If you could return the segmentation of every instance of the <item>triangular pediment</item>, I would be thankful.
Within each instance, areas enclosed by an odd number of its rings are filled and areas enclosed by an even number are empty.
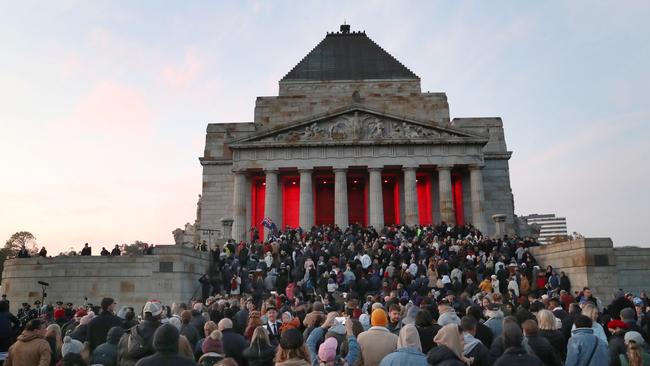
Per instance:
[[[366,142],[387,143],[393,142],[398,143],[435,141],[439,142],[465,140],[476,143],[487,142],[487,138],[453,128],[439,126],[428,123],[382,113],[359,107],[355,107],[336,113],[298,122],[287,126],[263,131],[231,142],[231,146],[237,146],[261,143],[298,144],[320,143],[324,142],[333,143],[339,142],[344,143]]]

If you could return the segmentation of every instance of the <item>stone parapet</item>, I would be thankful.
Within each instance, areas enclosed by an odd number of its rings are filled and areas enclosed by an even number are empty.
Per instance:
[[[138,312],[148,299],[157,299],[168,305],[175,301],[189,301],[198,287],[198,278],[207,272],[209,264],[208,252],[200,252],[188,247],[168,245],[156,247],[153,255],[124,256],[115,257],[87,256],[15,259],[5,261],[2,279],[2,290],[11,302],[11,310],[15,313],[23,302],[32,303],[41,298],[41,287],[37,281],[43,281],[48,283],[46,302],[64,301],[80,305],[84,305],[84,297],[88,298],[88,303],[99,304],[102,297],[114,297],[120,306],[133,306]]]

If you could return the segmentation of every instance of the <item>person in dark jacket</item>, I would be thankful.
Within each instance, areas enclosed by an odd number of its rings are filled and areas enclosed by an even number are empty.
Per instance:
[[[502,356],[498,358],[494,364],[494,366],[542,366],[544,365],[540,359],[534,355],[530,355],[522,345],[523,339],[523,334],[517,323],[508,322],[503,325],[503,338],[505,350]]]
[[[463,353],[465,357],[473,359],[472,366],[490,366],[489,349],[481,343],[482,342],[475,337],[478,322],[471,316],[466,316],[461,319],[461,326],[463,331],[464,345],[464,351]]]
[[[153,345],[155,331],[161,326],[160,318],[162,313],[162,305],[157,301],[147,301],[143,309],[144,319],[140,324],[131,328],[122,336],[118,345],[118,365],[123,366],[133,366],[139,359],[153,354],[155,350]],[[141,340],[141,347],[129,347],[130,339],[131,338]]]
[[[15,336],[17,330],[20,325],[19,319],[10,312],[9,305],[9,301],[0,301],[0,352],[6,352],[10,347]]]
[[[98,346],[106,341],[108,332],[112,327],[121,326],[123,320],[115,315],[114,314],[116,304],[113,298],[103,298],[101,304],[102,312],[91,320],[87,328],[87,333],[86,340],[89,344],[91,352]]]
[[[211,366],[215,365],[219,362],[224,359],[223,346],[222,339],[223,341],[223,334],[219,330],[215,330],[206,337],[202,343],[201,348],[202,354],[200,358],[199,356],[198,363],[201,366]]]
[[[610,366],[620,366],[619,354],[624,354],[628,351],[624,341],[624,336],[628,329],[627,324],[621,320],[616,319],[608,322],[607,326],[611,335],[609,339],[608,347],[610,359]]]
[[[192,359],[179,355],[179,344],[180,334],[177,328],[170,324],[163,324],[156,329],[153,339],[153,345],[155,352],[153,355],[142,358],[136,364],[136,366],[160,366],[164,365],[185,366],[196,366],[196,363]]]
[[[489,349],[491,346],[494,338],[492,332],[490,328],[481,323],[482,315],[481,307],[477,305],[473,305],[468,307],[466,311],[466,315],[473,317],[477,322],[477,326],[475,338],[479,340]]]
[[[192,318],[190,322],[190,324],[194,326],[200,334],[202,334],[206,321],[204,317],[203,316],[203,304],[199,303],[196,303],[193,307],[191,313],[192,314]]]
[[[181,323],[180,334],[186,337],[193,349],[193,351],[201,335],[194,326],[193,327],[190,323],[192,319],[192,312],[188,310],[184,310],[181,314]]]
[[[547,366],[562,366],[563,362],[553,347],[547,339],[539,335],[539,329],[537,323],[533,320],[526,320],[522,325],[524,335],[530,347],[538,358]]]
[[[434,347],[436,346],[433,340],[436,335],[441,328],[438,324],[434,324],[432,314],[427,310],[422,310],[418,312],[415,318],[415,325],[418,332],[423,353],[426,354]]]
[[[223,348],[225,357],[230,357],[236,360],[239,365],[246,365],[245,360],[243,357],[243,352],[248,346],[248,344],[243,336],[233,330],[233,324],[232,320],[228,318],[224,318],[218,322],[218,329],[222,332],[223,336],[222,343],[223,341]]]
[[[124,332],[123,327],[115,326],[108,331],[106,342],[98,345],[92,353],[91,364],[100,364],[104,366],[113,366],[117,365],[117,358],[118,344],[121,337],[123,336]]]
[[[253,333],[250,346],[243,351],[243,356],[248,362],[249,366],[274,366],[275,347],[271,346],[267,331],[264,326],[258,326]]]

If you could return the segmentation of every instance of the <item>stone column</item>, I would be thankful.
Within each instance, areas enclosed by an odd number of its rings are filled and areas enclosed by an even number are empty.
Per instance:
[[[382,173],[382,168],[369,168],[369,212],[369,225],[373,226],[378,232],[382,229],[384,225],[383,196],[381,171]]]
[[[470,173],[471,203],[472,211],[472,224],[483,233],[487,235],[487,227],[485,219],[484,200],[484,193],[482,171],[483,165],[472,165],[469,167]]]
[[[419,224],[418,207],[417,185],[416,178],[416,167],[403,167],[404,175],[404,188],[405,220],[406,225],[411,226]]]
[[[246,202],[247,182],[246,175],[242,172],[234,172],[233,195],[233,211],[232,234],[232,238],[237,242],[244,240],[246,235]],[[229,236],[224,238],[229,239]]]
[[[279,225],[278,214],[278,169],[270,169],[265,171],[266,175],[265,188],[265,208],[264,213],[265,217],[269,217],[276,225]],[[269,238],[270,230],[266,228],[264,230],[264,238]]]
[[[505,223],[507,216],[504,214],[494,214],[496,215],[492,215],[492,220],[494,221],[496,229],[496,238],[503,238],[505,235],[506,230],[505,229]]]
[[[306,231],[310,231],[314,223],[314,211],[313,196],[312,173],[312,169],[299,169],[300,177],[300,187],[299,210],[299,224],[302,229]]]
[[[335,180],[335,224],[343,230],[349,226],[348,218],[348,206],[347,183],[347,169],[341,168],[334,168]]]
[[[453,204],[452,190],[451,173],[451,166],[445,165],[439,165],[438,168],[439,190],[440,202],[440,207],[441,221],[443,221],[449,225],[455,225],[455,214]]]

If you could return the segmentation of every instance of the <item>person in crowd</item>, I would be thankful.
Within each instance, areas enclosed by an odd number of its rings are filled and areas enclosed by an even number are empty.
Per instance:
[[[201,346],[202,354],[198,360],[198,364],[201,366],[211,366],[215,365],[219,362],[224,359],[223,342],[223,334],[218,330],[214,330],[211,334],[207,336]]]
[[[398,336],[393,334],[387,329],[388,319],[385,311],[381,308],[377,308],[372,311],[371,318],[371,328],[361,333],[358,338],[358,342],[361,348],[363,358],[365,366],[378,366],[382,359],[388,354],[395,351],[397,347]]]
[[[196,359],[200,358],[203,352],[201,347],[203,342],[213,331],[218,330],[218,326],[217,325],[214,321],[210,320],[210,321],[206,322],[204,326],[204,328],[203,337],[198,340],[196,344],[194,352],[195,356]]]
[[[334,326],[342,326],[335,321],[338,313],[334,312],[328,314],[326,321],[321,326],[314,329],[311,333],[305,344],[309,352],[312,366],[325,365],[347,365],[351,366],[355,365],[360,355],[359,345],[353,331],[353,322],[349,318],[345,323],[344,327],[345,331],[345,337],[344,339],[347,343],[347,354],[343,358],[340,351],[343,340],[340,342],[336,336],[332,335],[327,338],[326,332]],[[317,351],[316,345],[321,341],[323,341]]]
[[[433,340],[435,336],[441,327],[436,323],[428,310],[422,310],[417,313],[415,320],[415,325],[419,335],[421,348],[421,351],[425,354],[429,352],[429,350],[435,346]]]
[[[186,310],[181,313],[181,321],[180,334],[186,337],[193,349],[196,345],[200,337],[200,334],[194,326],[190,324],[192,317],[192,311]]]
[[[38,254],[40,257],[45,258],[47,257],[47,251],[44,245],[40,250]]]
[[[447,300],[442,300],[438,306],[438,310],[440,315],[437,322],[441,327],[450,324],[460,325],[460,319],[456,313],[456,312],[452,306]]]
[[[473,359],[472,366],[490,366],[489,350],[482,342],[475,337],[478,323],[476,319],[470,316],[466,316],[461,319],[461,327],[463,331],[463,339],[464,343],[463,356],[467,359]]]
[[[276,366],[311,366],[311,360],[301,332],[296,329],[290,329],[281,334],[278,348],[274,360]]]
[[[477,327],[475,337],[483,343],[488,349],[491,347],[492,343],[494,337],[490,328],[481,322],[483,321],[481,309],[479,305],[472,305],[466,308],[466,315],[474,318],[477,323]]]
[[[227,318],[222,318],[218,324],[218,329],[222,334],[223,349],[225,357],[234,358],[238,364],[244,364],[243,352],[248,346],[248,344],[242,335],[233,331],[233,323],[231,319]]]
[[[504,313],[498,303],[491,303],[485,311],[485,315],[487,319],[484,324],[490,329],[494,338],[498,337],[502,331],[502,326],[504,317]]]
[[[281,330],[282,323],[276,319],[278,314],[275,305],[271,304],[266,306],[266,314],[267,320],[266,327],[272,344],[276,346],[279,342]]]
[[[626,346],[624,340],[624,336],[628,329],[628,325],[622,320],[615,319],[608,322],[607,325],[608,331],[610,335],[608,343],[609,354],[610,358],[610,366],[620,366],[619,354],[624,354],[626,351]]]
[[[102,250],[100,252],[100,256],[104,257],[106,256],[110,256],[110,252],[104,247],[102,247]]]
[[[412,366],[427,365],[426,356],[422,351],[420,337],[415,326],[416,325],[408,324],[403,326],[400,332],[397,345],[397,350],[384,357],[380,363],[380,366],[398,366],[402,365],[407,366]]]
[[[50,346],[52,355],[50,365],[54,365],[62,358],[61,352],[63,341],[61,329],[58,324],[51,324],[47,326],[45,335],[44,337]]]
[[[544,364],[537,356],[529,354],[522,344],[524,337],[522,331],[517,324],[513,322],[503,324],[503,338],[505,350],[502,356],[498,358],[493,366],[543,366]],[[550,349],[550,344],[547,343]]]
[[[561,331],[557,329],[556,317],[554,315],[550,310],[542,309],[536,313],[536,318],[539,330],[538,335],[548,340],[554,350],[559,356],[561,360],[564,360],[566,356],[566,341]]]
[[[92,254],[92,250],[88,243],[85,243],[85,244],[81,251],[80,255],[83,256],[91,256]]]
[[[589,301],[590,302],[583,302],[581,314],[588,316],[592,321],[592,325],[595,335],[597,336],[607,344],[608,340],[603,327],[598,321],[599,317],[599,313],[597,305]],[[575,323],[572,330],[576,328]]]
[[[61,360],[57,364],[57,366],[86,366],[87,364],[82,355],[84,348],[83,343],[77,340],[70,337],[71,336],[66,336],[63,341],[62,350],[62,356]]]
[[[528,344],[538,358],[547,366],[562,366],[563,361],[547,339],[539,335],[539,330],[537,322],[531,319],[528,319],[522,323],[523,334]]]
[[[16,342],[9,348],[4,366],[25,366],[29,365],[38,366],[49,366],[51,361],[52,354],[52,350],[49,344],[44,338],[46,331],[46,323],[40,319],[32,319],[26,325],[24,330],[18,337]]]
[[[153,348],[155,353],[140,359],[135,365],[138,366],[159,366],[163,365],[186,366],[196,366],[196,363],[191,359],[183,356],[179,354],[179,346],[180,334],[177,328],[170,324],[162,324],[155,330],[153,338]]]
[[[114,314],[117,304],[113,298],[106,297],[101,300],[101,313],[95,317],[88,323],[86,340],[88,341],[91,352],[98,346],[106,341],[108,332],[112,327],[121,326],[123,320]]]
[[[151,355],[155,352],[154,347],[154,335],[156,330],[161,326],[162,304],[154,299],[146,302],[143,308],[143,320],[137,325],[127,330],[118,343],[118,365],[123,366],[134,366],[138,360]]]
[[[247,341],[249,341],[252,339],[255,329],[263,324],[261,320],[261,315],[259,311],[251,311],[247,321],[246,328],[244,332],[244,336]]]
[[[91,311],[79,319],[79,324],[70,334],[71,337],[83,343],[87,342],[88,332],[88,325],[94,317],[94,312]]]
[[[116,244],[112,250],[110,254],[112,256],[119,256],[121,255],[121,251],[118,245]]]
[[[635,366],[650,365],[650,350],[641,333],[634,331],[629,331],[624,335],[624,340],[626,347],[626,353],[618,355],[620,364],[623,366]]]
[[[463,341],[463,336],[459,329],[458,325],[454,324],[447,324],[441,328],[434,339],[437,346],[430,350],[427,355],[427,361],[430,365],[437,366],[467,366],[470,362],[463,356],[464,348]]]
[[[104,366],[117,366],[117,360],[118,344],[121,338],[124,334],[124,329],[120,326],[115,326],[110,328],[107,334],[106,341],[95,348],[91,356],[91,364],[100,364]]]
[[[287,312],[282,313],[282,319],[280,329],[280,333],[281,333],[288,329],[296,329],[300,328],[301,323],[299,318],[298,317],[294,317],[289,311],[285,311]]]
[[[403,324],[400,315],[400,308],[398,304],[394,304],[389,307],[389,311],[388,313],[389,317],[389,321],[387,327],[390,332],[396,335],[399,335],[401,328]]]
[[[592,318],[586,315],[580,314],[575,316],[574,323],[575,329],[571,331],[572,335],[568,340],[567,349],[567,354],[565,366],[605,366],[609,365],[609,356],[606,342],[596,335],[592,323]]]
[[[19,328],[21,324],[20,320],[10,312],[9,303],[8,301],[0,301],[0,352],[6,352],[9,348],[14,338],[15,334],[15,330]]]
[[[243,356],[247,361],[249,366],[273,366],[273,360],[275,356],[275,348],[271,345],[267,330],[264,326],[258,325],[253,331],[249,347],[244,350]]]

